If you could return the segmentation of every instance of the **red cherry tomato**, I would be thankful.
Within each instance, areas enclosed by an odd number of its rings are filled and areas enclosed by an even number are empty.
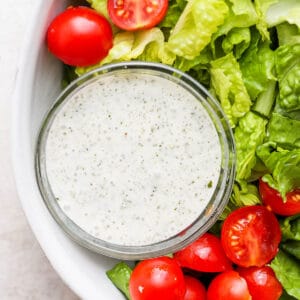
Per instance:
[[[168,7],[168,0],[108,0],[108,9],[109,15],[113,23],[122,29],[131,31],[136,30],[152,28],[156,25],[163,19],[166,14]]]
[[[296,189],[286,194],[286,201],[284,202],[279,192],[271,187],[261,179],[259,181],[259,191],[264,205],[271,210],[276,214],[284,216],[289,216],[294,215],[300,213],[300,189]]]
[[[281,295],[283,290],[281,285],[275,275],[273,270],[269,266],[265,266],[261,267],[239,268],[238,270],[239,274],[246,280],[249,290],[253,300],[278,300]]]
[[[189,276],[185,275],[187,276],[184,276],[186,287],[186,291],[183,300],[206,300],[206,291],[205,287],[200,281],[193,277]]]
[[[209,233],[206,233],[185,248],[181,250],[174,254],[174,258],[178,261],[181,266],[195,270],[205,272],[220,272],[232,269],[231,263],[227,257],[222,247],[221,242],[217,237]]]
[[[56,56],[66,64],[76,66],[86,66],[95,64],[102,60],[108,53],[113,44],[113,38],[111,26],[105,18],[94,10],[86,7],[69,7],[54,19],[49,26],[47,33],[47,42],[50,52]]]
[[[279,223],[274,214],[265,208],[264,206],[257,205],[255,206],[248,206],[237,209],[227,216],[223,224],[221,232],[221,241],[226,254],[230,260],[240,266],[246,267],[253,266],[261,266],[267,263],[276,255],[281,237],[281,233]]]
[[[212,280],[208,288],[207,293],[207,300],[251,300],[251,296],[245,279],[240,276],[236,271],[230,270],[219,274]]]
[[[131,275],[129,285],[129,289],[132,300],[182,300],[186,290],[183,272],[176,261],[168,257],[157,257],[159,258],[148,259],[140,262],[134,269]]]

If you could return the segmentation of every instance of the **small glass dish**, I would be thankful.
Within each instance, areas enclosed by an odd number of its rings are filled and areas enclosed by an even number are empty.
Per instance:
[[[193,241],[205,232],[215,223],[225,207],[231,194],[235,173],[235,146],[232,132],[227,120],[219,104],[206,90],[201,84],[183,72],[163,64],[136,61],[110,64],[94,70],[80,77],[63,90],[46,116],[41,127],[37,142],[35,167],[37,180],[42,197],[46,205],[53,217],[63,230],[75,241],[81,245],[95,252],[108,256],[125,260],[138,260],[172,253],[182,248]],[[119,76],[123,76],[139,78],[150,77],[158,80],[162,79],[182,89],[197,101],[198,106],[199,102],[213,124],[220,147],[220,165],[215,185],[210,198],[206,202],[205,206],[196,217],[191,219],[189,223],[175,232],[161,240],[142,244],[118,243],[100,237],[86,230],[63,209],[58,196],[53,190],[53,179],[49,180],[49,167],[52,161],[47,161],[47,144],[49,135],[64,107],[78,96],[84,89],[91,88],[94,84],[106,85],[105,80],[113,80]],[[66,124],[60,123],[61,128],[67,128],[71,121],[67,119]],[[69,184],[62,181],[60,190]],[[95,221],[94,227],[101,226],[101,222]],[[98,217],[89,218],[90,223]],[[63,178],[68,178],[72,176],[68,174]],[[62,158],[61,165],[65,164]],[[135,93],[133,88],[130,93]],[[74,164],[78,163],[74,158]],[[113,199],[107,199],[109,203]],[[78,186],[82,185],[78,181]],[[111,226],[115,226],[112,222]]]

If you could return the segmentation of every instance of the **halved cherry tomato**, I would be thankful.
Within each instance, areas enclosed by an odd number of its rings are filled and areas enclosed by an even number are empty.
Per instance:
[[[113,36],[111,27],[108,21],[94,10],[87,7],[69,7],[54,19],[49,26],[47,33],[47,42],[50,52],[56,56],[66,64],[74,66],[87,66],[95,64],[102,60],[108,53],[113,44]]]
[[[132,300],[183,300],[186,290],[184,277],[183,273],[176,260],[166,257],[160,257],[149,259],[139,262],[132,272],[129,283],[129,289]]]
[[[166,14],[168,7],[168,0],[108,0],[108,9],[109,15],[113,23],[117,26],[122,29],[131,31],[135,30],[146,29],[151,28],[158,24],[163,19]]]
[[[207,300],[251,300],[251,296],[245,279],[240,276],[238,272],[232,270],[226,271],[217,275],[211,282],[208,288],[207,293]]]
[[[195,278],[191,276],[186,275],[184,276],[186,287],[186,291],[183,300],[206,300],[206,291],[205,287],[200,281]]]
[[[238,271],[240,275],[246,280],[249,290],[253,300],[278,300],[281,295],[283,290],[281,285],[275,275],[274,271],[268,266],[262,266],[264,267],[259,267],[239,268]]]
[[[286,194],[286,201],[284,202],[279,192],[271,187],[261,179],[259,181],[259,191],[264,205],[271,210],[276,214],[284,216],[289,216],[294,215],[300,213],[300,189],[296,189]]]
[[[268,210],[263,206],[258,205],[254,206],[246,206],[233,211],[224,221],[221,232],[221,241],[226,254],[230,260],[240,266],[248,267],[251,266],[261,266],[267,263],[276,255],[281,237],[281,233],[279,223],[274,214]]]
[[[230,261],[227,257],[222,247],[221,242],[217,237],[209,233],[206,233],[185,248],[175,253],[174,257],[179,263],[183,267],[189,268],[195,270],[205,272],[220,272],[232,269],[232,265]]]

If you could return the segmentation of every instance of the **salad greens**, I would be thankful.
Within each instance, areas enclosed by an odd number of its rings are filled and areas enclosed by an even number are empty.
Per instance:
[[[127,32],[114,28],[114,45],[105,59],[97,65],[87,68],[76,68],[76,73],[80,75],[103,64],[120,61],[141,60],[159,62],[173,66],[191,75],[210,90],[213,95],[219,100],[233,130],[236,144],[237,164],[236,180],[229,203],[222,217],[239,206],[257,204],[260,200],[255,181],[263,175],[263,180],[279,191],[284,199],[287,192],[300,186],[300,0],[170,0],[167,15],[159,25],[151,29],[134,32]],[[283,236],[280,251],[271,264],[286,292],[285,299],[291,299],[288,295],[300,299],[300,264],[299,259],[300,237],[300,216],[282,219],[281,223]],[[87,0],[94,9],[107,16],[106,0]],[[113,272],[109,272],[108,276],[113,279]]]

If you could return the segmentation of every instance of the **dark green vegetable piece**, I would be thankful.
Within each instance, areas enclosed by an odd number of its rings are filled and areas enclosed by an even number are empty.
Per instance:
[[[123,262],[119,262],[121,263],[116,264],[112,269],[107,271],[106,273],[108,277],[112,282],[127,298],[128,299],[130,299],[129,288],[129,282],[132,271],[132,270],[128,265]]]
[[[284,251],[280,250],[274,259],[271,263],[271,266],[275,273],[277,278],[281,283],[287,293],[297,299],[300,299],[300,261],[287,254]]]

